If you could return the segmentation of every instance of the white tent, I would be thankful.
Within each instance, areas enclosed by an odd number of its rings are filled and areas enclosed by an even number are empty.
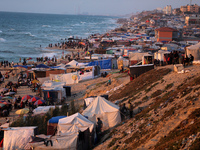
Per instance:
[[[92,132],[94,128],[94,123],[90,121],[79,113],[76,113],[76,114],[60,119],[59,118],[58,127],[58,135],[62,135],[67,133],[67,134],[71,133],[75,133],[79,131],[83,131],[82,132],[88,129],[89,127],[90,132]]]
[[[30,149],[30,147],[29,143],[31,140],[31,136],[34,136],[34,130],[38,127],[14,127],[10,128],[4,129],[4,134],[3,149],[6,150],[12,150],[21,149],[19,150],[26,149]]]
[[[197,61],[199,61],[200,59],[200,41],[198,44],[187,47],[186,48],[186,56],[187,54],[188,58],[191,53],[194,57],[194,62]]]
[[[78,66],[78,62],[74,60],[70,61],[70,62],[66,64],[66,67],[74,67]]]
[[[77,148],[78,137],[78,133],[72,133],[74,134],[69,134],[65,136],[55,136],[51,137],[51,140],[53,144],[53,146],[52,146],[49,144],[48,146],[44,145],[44,142],[38,142],[29,144],[34,147],[34,150],[76,150]],[[39,135],[38,137],[40,137]],[[44,138],[43,136],[42,138]],[[46,138],[48,138],[47,136]]]
[[[85,116],[87,116],[89,120],[90,120],[96,124],[97,118],[100,118],[102,120],[104,128],[105,127],[112,127],[116,125],[121,122],[121,118],[120,114],[119,107],[111,102],[102,97],[98,96],[99,97],[96,97],[94,101],[84,110],[82,114]]]
[[[95,97],[87,97],[89,98],[85,98],[86,107],[87,106],[88,106],[94,101]]]

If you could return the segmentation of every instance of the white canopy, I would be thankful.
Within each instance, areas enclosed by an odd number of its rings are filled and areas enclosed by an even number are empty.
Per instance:
[[[66,64],[68,66],[69,64],[69,67],[74,67],[78,66],[78,62],[74,60],[73,60]]]
[[[58,134],[60,135],[68,133],[72,133],[80,131],[84,132],[83,131],[87,130],[88,127],[91,133],[94,128],[94,123],[93,123],[79,113],[76,113],[76,114],[60,119],[59,118],[58,127]]]
[[[31,144],[34,148],[36,150],[76,150],[77,146],[78,137],[78,133],[72,133],[74,134],[69,134],[65,136],[55,136],[51,137],[51,141],[53,142],[53,146],[52,146],[49,144],[48,146],[44,145],[44,142],[40,142],[32,143]],[[38,137],[40,137],[39,135]],[[48,138],[47,136],[46,138]]]
[[[4,135],[3,148],[4,150],[8,150],[25,149],[30,149],[30,147],[29,142],[31,141],[31,137],[29,136],[34,136],[34,129],[38,127],[14,127],[10,128],[4,129]]]
[[[188,47],[186,47],[186,53],[188,56],[188,58],[191,53],[194,57],[194,61],[196,61],[200,60],[200,41],[199,43]]]
[[[116,125],[121,122],[121,118],[120,114],[119,107],[111,102],[102,97],[98,96],[99,97],[96,97],[94,101],[84,110],[82,114],[85,116],[87,116],[92,122],[96,123],[97,119],[98,118],[102,119],[103,125],[105,127],[112,127]]]

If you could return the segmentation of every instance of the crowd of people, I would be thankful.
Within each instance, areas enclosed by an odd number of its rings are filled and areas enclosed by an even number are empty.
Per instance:
[[[70,38],[72,39],[66,40],[65,38],[65,41],[59,42],[55,44],[49,44],[49,48],[56,47],[60,48],[61,49],[66,49],[70,48],[75,49],[75,48],[77,49],[81,49],[87,51],[89,47],[93,47],[92,46],[91,42],[90,44],[89,41],[85,39],[85,40]]]
[[[179,51],[174,51],[172,52],[171,50],[170,54],[163,55],[165,56],[166,64],[166,65],[177,64],[183,64],[184,66],[187,65],[192,64],[193,60],[194,60],[194,56],[191,54],[190,53],[189,57],[183,53]],[[154,64],[156,65],[160,65],[162,63],[164,63],[159,61],[161,60],[155,59],[154,59]]]

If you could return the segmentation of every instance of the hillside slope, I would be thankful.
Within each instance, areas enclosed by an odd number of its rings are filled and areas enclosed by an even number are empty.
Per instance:
[[[112,149],[110,150],[119,149],[119,150],[126,149],[159,149],[161,150],[166,148],[169,149],[198,149],[200,136],[199,137],[200,125],[200,101],[199,97],[200,93],[200,66],[190,66],[186,68],[187,73],[178,74],[172,71],[173,66],[168,66],[166,67],[159,67],[144,74],[135,79],[122,88],[116,91],[108,98],[113,101],[119,100],[126,104],[130,100],[134,106],[134,113],[135,115],[133,119],[129,119],[119,125],[110,131],[108,140],[93,149],[95,150],[106,149]]]

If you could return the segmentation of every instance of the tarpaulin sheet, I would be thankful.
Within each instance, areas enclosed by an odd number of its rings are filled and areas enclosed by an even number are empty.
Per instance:
[[[105,60],[100,60],[94,61],[89,63],[88,66],[100,66],[102,70],[103,69],[112,69],[112,60],[111,59],[107,59]]]

